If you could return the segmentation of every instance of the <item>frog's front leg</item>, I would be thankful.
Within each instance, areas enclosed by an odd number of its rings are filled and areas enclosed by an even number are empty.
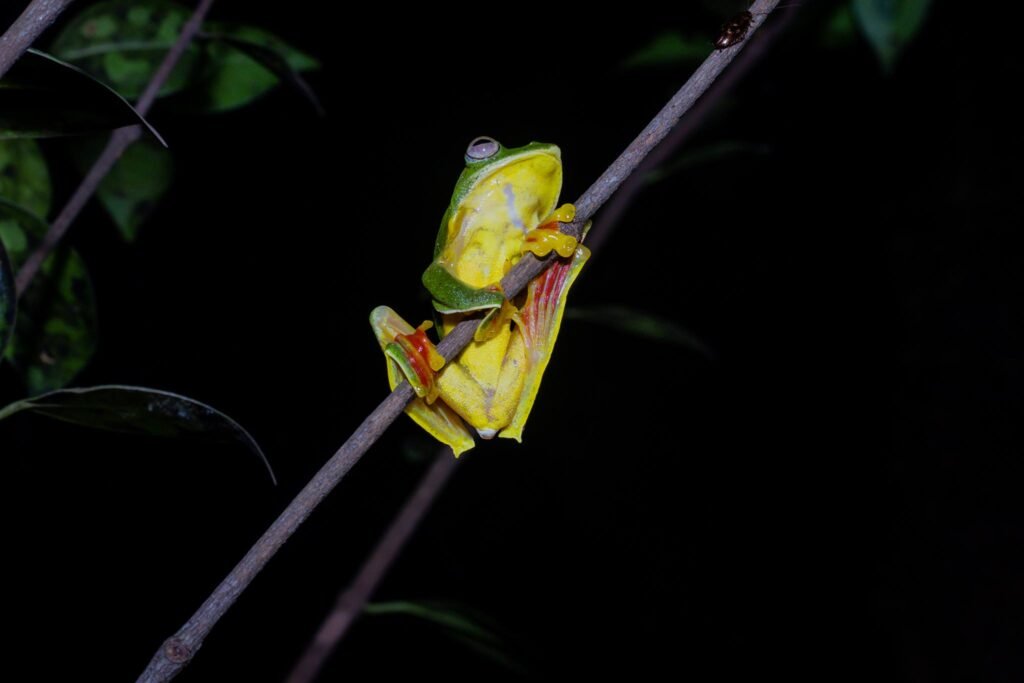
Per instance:
[[[573,204],[565,204],[557,209],[536,228],[527,232],[524,243],[524,252],[529,251],[542,258],[554,250],[561,257],[566,258],[573,255],[578,244],[576,237],[560,232],[560,223],[570,223],[575,218],[575,208]]]
[[[387,306],[380,306],[371,311],[370,322],[379,343],[387,358],[388,379],[392,390],[404,379],[410,383],[417,395],[406,407],[405,412],[418,424],[440,441],[450,446],[456,456],[474,446],[473,437],[459,416],[442,400],[437,400],[438,392],[436,374],[444,365],[444,361],[425,332],[432,324],[426,321],[418,328],[414,328]]]

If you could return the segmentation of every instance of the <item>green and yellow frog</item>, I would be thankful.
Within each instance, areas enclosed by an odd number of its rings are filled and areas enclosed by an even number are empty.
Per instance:
[[[405,378],[418,394],[405,411],[434,437],[451,447],[456,456],[475,445],[467,423],[486,439],[497,437],[520,439],[557,337],[569,289],[590,254],[574,237],[559,232],[559,223],[572,221],[576,209],[569,203],[555,209],[562,185],[562,165],[559,147],[535,142],[519,148],[506,148],[491,138],[481,137],[471,141],[465,156],[466,164],[441,223],[434,250],[434,260],[421,277],[438,311],[441,337],[469,314],[487,310],[470,345],[455,359],[446,365],[425,332],[433,325],[428,320],[415,329],[385,305],[372,311],[370,321],[387,359],[389,381],[392,388]],[[500,281],[528,250],[541,257],[555,251],[561,258],[529,284],[526,292],[510,302],[501,291]]]

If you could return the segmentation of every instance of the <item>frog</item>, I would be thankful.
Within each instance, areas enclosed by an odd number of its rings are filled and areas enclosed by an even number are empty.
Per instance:
[[[472,429],[483,439],[508,438],[521,442],[523,429],[532,409],[564,315],[567,294],[591,252],[574,237],[560,231],[559,226],[575,219],[573,204],[558,205],[563,173],[560,149],[554,144],[533,142],[521,147],[507,148],[493,138],[483,136],[472,140],[465,153],[465,165],[440,224],[432,260],[420,279],[432,297],[436,321],[426,320],[415,329],[388,306],[379,306],[370,313],[370,324],[386,357],[390,388],[408,380],[416,395],[404,411],[428,433],[451,448],[456,457],[475,446]],[[520,295],[509,301],[501,287],[502,279],[527,252],[543,258],[555,251],[556,262],[535,278]],[[436,326],[441,339],[465,317],[483,313],[471,343],[447,364],[426,332]]]

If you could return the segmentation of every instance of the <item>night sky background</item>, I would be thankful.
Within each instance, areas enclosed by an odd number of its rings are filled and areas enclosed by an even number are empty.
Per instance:
[[[576,283],[569,307],[623,306],[663,316],[699,339],[710,351],[643,338],[583,320],[567,320],[522,443],[482,442],[470,453],[377,594],[377,600],[438,600],[484,616],[514,667],[480,655],[435,625],[404,616],[367,616],[357,623],[320,680],[442,676],[447,680],[555,680],[602,675],[722,681],[773,675],[800,681],[1019,681],[1024,674],[1023,350],[1020,312],[1023,120],[1006,93],[1021,83],[1022,59],[992,18],[936,1],[922,30],[887,76],[859,33],[840,45],[825,38],[834,3],[807,1],[783,36],[678,155],[727,143],[742,151],[684,167],[644,190]],[[622,62],[666,30],[710,40],[742,4],[705,1],[663,11],[635,3],[591,11],[585,28],[555,6],[510,5],[455,14],[443,7],[361,6],[358,19],[324,3],[218,3],[212,17],[263,25],[323,62],[310,78],[329,115],[322,119],[284,88],[238,112],[203,117],[158,109],[151,118],[173,147],[175,184],[134,245],[123,243],[101,207],[90,204],[69,236],[90,266],[101,318],[99,351],[75,385],[138,384],[178,392],[214,405],[245,425],[265,449],[280,481],[276,488],[244,447],[110,435],[23,414],[0,424],[3,465],[5,659],[28,680],[134,680],[161,642],[180,626],[302,486],[387,393],[384,363],[366,320],[370,309],[385,302],[413,322],[429,316],[429,300],[419,281],[470,139],[485,133],[513,147],[535,140],[559,144],[565,165],[564,201],[578,197],[689,75],[695,63],[626,69]],[[403,416],[284,548],[208,639],[180,681],[281,681],[437,449]],[[63,140],[45,141],[59,206],[79,181]],[[23,396],[12,371],[0,368],[2,403]]]

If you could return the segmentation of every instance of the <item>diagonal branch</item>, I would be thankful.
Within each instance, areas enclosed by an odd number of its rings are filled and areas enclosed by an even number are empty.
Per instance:
[[[19,298],[23,295],[45,260],[61,240],[75,219],[97,190],[100,184],[127,148],[141,137],[141,129],[138,125],[120,129],[111,134],[107,144],[82,181],[51,225],[39,244],[20,267],[16,277],[16,291]],[[159,66],[134,106],[140,115],[145,116],[154,103],[159,92],[170,76],[188,47],[197,34],[214,0],[200,0],[197,7]]]
[[[385,531],[351,583],[341,591],[336,601],[286,679],[286,683],[312,683],[329,657],[344,638],[355,620],[361,613],[411,537],[454,472],[456,463],[447,448],[442,448],[414,490]],[[709,114],[763,56],[795,16],[795,10],[786,10],[782,19],[763,29],[752,38],[751,43],[734,61],[731,66],[708,90],[664,140],[658,145],[622,184],[616,193],[600,210],[598,223],[587,234],[587,244],[593,254],[598,251],[645,186],[647,174],[669,159],[675,151],[699,129]]]
[[[408,383],[402,382],[385,398],[292,501],[178,632],[163,643],[136,683],[161,683],[171,680],[187,665],[214,626],[285,542],[401,413],[414,394]],[[585,224],[693,104],[745,45],[745,41],[727,49],[713,52],[629,146],[576,202],[577,219],[563,226],[563,232],[579,237]],[[551,256],[540,260],[527,253],[502,281],[500,286],[509,298],[513,297],[555,260]],[[438,345],[438,350],[447,360],[456,357],[470,342],[479,318],[470,318],[457,325]],[[780,0],[757,0],[750,10],[754,16],[748,35],[754,32]]]
[[[70,5],[73,0],[33,0],[0,38],[0,78],[2,78],[10,68],[20,57],[38,38],[47,27]]]

